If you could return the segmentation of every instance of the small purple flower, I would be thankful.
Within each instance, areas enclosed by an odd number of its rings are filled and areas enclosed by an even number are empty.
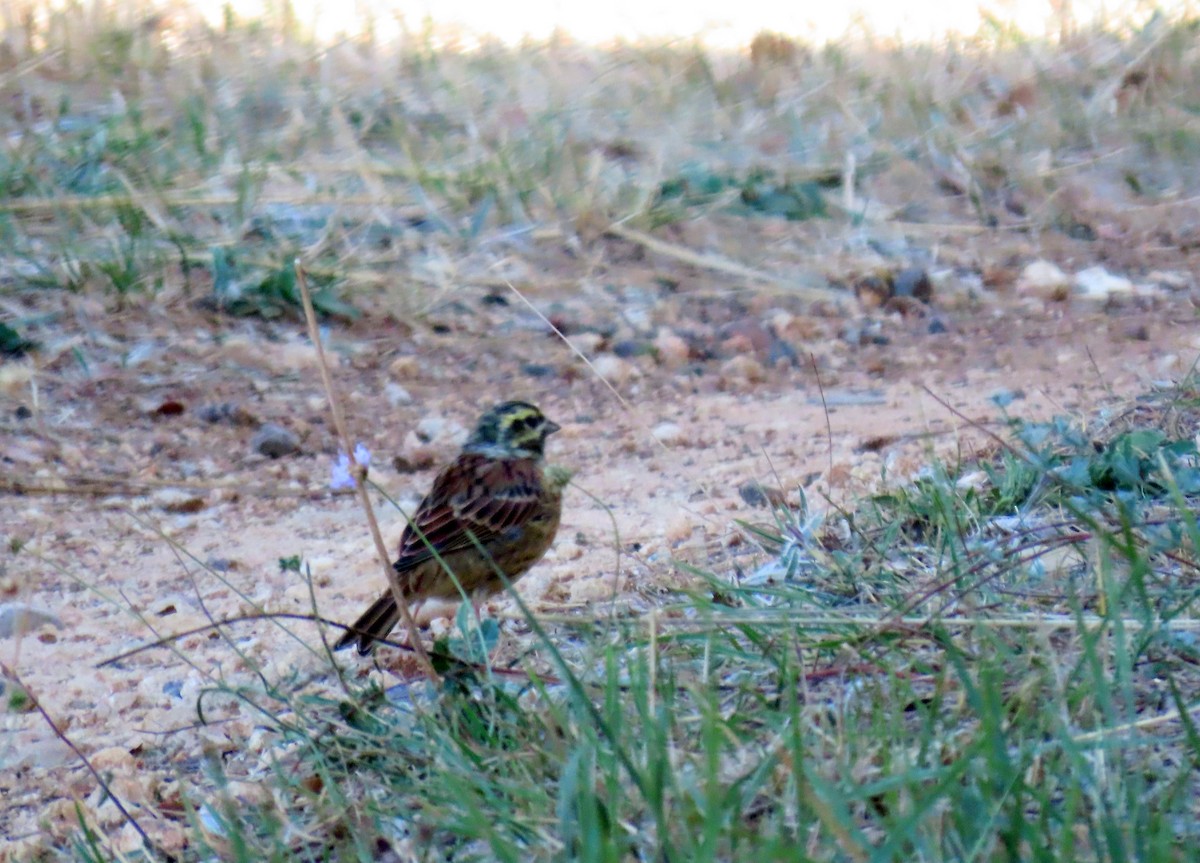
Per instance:
[[[331,489],[336,490],[355,487],[355,481],[349,472],[350,464],[350,458],[344,453],[339,452],[337,459],[332,468],[332,473],[330,485]]]
[[[339,452],[335,464],[332,466],[330,488],[336,490],[356,487],[356,481],[351,472],[351,461],[349,456],[343,452]],[[365,469],[370,464],[371,452],[361,443],[357,443],[354,452],[354,461],[356,465]]]

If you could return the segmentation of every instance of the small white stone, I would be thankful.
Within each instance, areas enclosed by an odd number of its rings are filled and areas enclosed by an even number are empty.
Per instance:
[[[1069,295],[1071,280],[1067,274],[1051,261],[1038,260],[1026,265],[1016,283],[1016,290],[1021,293],[1033,294],[1044,299],[1064,300]]]
[[[685,437],[682,429],[677,423],[669,422],[663,422],[654,427],[652,434],[659,442],[667,446],[673,446],[678,445],[684,442]]]
[[[614,386],[622,386],[626,384],[634,377],[636,370],[630,363],[623,359],[609,354],[596,357],[592,362],[593,371]]]
[[[659,361],[668,368],[677,368],[685,364],[689,360],[690,352],[687,342],[668,328],[660,328],[656,336],[653,344],[658,356]]]
[[[407,405],[413,403],[413,397],[407,389],[394,381],[389,381],[384,388],[384,394],[390,405],[394,407],[402,405]]]
[[[1098,300],[1105,300],[1116,294],[1126,295],[1132,293],[1134,289],[1133,283],[1127,278],[1110,273],[1103,266],[1094,266],[1078,272],[1074,278],[1074,284],[1085,297]]]
[[[557,560],[565,561],[578,560],[583,554],[583,549],[575,543],[570,541],[557,543],[554,547],[554,558]]]
[[[595,353],[604,342],[604,337],[598,333],[592,332],[582,332],[570,336],[568,340],[573,347],[581,353],[589,357]]]

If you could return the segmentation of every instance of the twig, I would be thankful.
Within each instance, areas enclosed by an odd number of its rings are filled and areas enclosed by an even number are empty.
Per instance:
[[[122,477],[104,477],[84,475],[68,475],[58,477],[30,479],[10,476],[0,477],[0,493],[27,495],[125,496],[133,497],[146,495],[157,489],[180,489],[199,492],[229,490],[251,497],[267,497],[320,499],[345,492],[341,490],[323,489],[291,489],[224,481],[134,479]]]
[[[824,390],[814,353],[809,352],[809,357],[817,383],[825,420],[827,432],[827,447],[829,463],[830,480],[831,482],[834,468],[833,457],[833,443],[831,423],[829,415],[829,411]]]
[[[1115,398],[1115,393],[1105,378],[1095,359],[1089,344],[1085,344],[1085,351],[1092,367],[1096,374],[1099,381],[1105,390],[1110,399]]]
[[[412,647],[422,669],[431,682],[439,679],[421,640],[416,623],[412,616],[398,573],[394,568],[371,504],[366,484],[366,468],[352,459],[354,450],[345,423],[339,402],[336,397],[330,372],[326,360],[306,277],[299,259],[293,262],[310,336],[317,354],[318,362],[336,430],[343,449],[353,464],[352,471],[378,556],[384,569],[386,578],[395,600]]]
[[[141,653],[168,645],[178,640],[216,630],[227,625],[250,621],[273,620],[294,620],[314,623],[358,634],[368,634],[355,628],[318,615],[293,612],[271,612],[259,611],[221,619],[212,619],[209,623],[176,633],[169,634],[101,661],[96,667],[101,668],[117,664]],[[415,646],[394,642],[381,638],[375,638],[378,642],[417,654],[419,649]]]
[[[642,246],[654,253],[700,267],[762,283],[774,285],[811,301],[823,301],[846,299],[848,294],[830,289],[821,289],[797,284],[794,280],[785,279],[718,256],[701,254],[685,248],[667,243],[645,233],[617,223],[606,228],[606,233]]]

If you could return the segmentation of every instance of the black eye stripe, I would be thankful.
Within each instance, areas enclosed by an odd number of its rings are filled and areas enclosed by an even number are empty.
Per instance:
[[[519,433],[533,428],[535,424],[534,418],[529,416],[521,416],[513,421],[510,428],[515,432]]]

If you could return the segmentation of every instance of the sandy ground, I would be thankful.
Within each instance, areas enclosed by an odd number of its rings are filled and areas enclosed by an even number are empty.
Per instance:
[[[334,377],[354,436],[373,452],[372,478],[404,505],[414,504],[484,404],[512,396],[533,400],[564,428],[550,443],[550,459],[576,469],[557,544],[520,586],[538,612],[585,613],[609,597],[620,557],[620,601],[640,613],[688,581],[675,562],[693,563],[725,576],[764,559],[738,529],[737,519],[770,520],[737,492],[748,480],[779,488],[796,504],[801,487],[816,507],[913,475],[936,454],[969,456],[988,443],[985,429],[1001,430],[995,394],[1014,395],[1009,411],[1026,418],[1091,415],[1108,402],[1187,373],[1200,348],[1188,293],[1158,291],[1105,303],[980,288],[943,272],[930,307],[864,311],[846,294],[818,305],[780,291],[733,290],[718,276],[634,257],[623,269],[616,254],[603,280],[566,279],[567,264],[522,290],[596,366],[591,368],[506,288],[473,287],[414,320],[378,307],[366,321],[329,330]],[[336,445],[311,347],[298,321],[271,324],[213,319],[179,299],[114,313],[93,300],[50,298],[66,330],[44,349],[32,379],[27,364],[7,363],[0,398],[1,470],[32,491],[0,496],[2,534],[24,550],[0,557],[3,598],[51,612],[62,624],[0,641],[0,659],[167,844],[178,833],[179,791],[205,748],[249,753],[247,779],[267,744],[256,736],[253,718],[213,700],[206,716],[231,720],[197,728],[197,696],[216,679],[241,680],[252,660],[273,680],[323,674],[318,630],[310,623],[257,621],[191,637],[99,670],[97,662],[155,638],[256,609],[320,614],[347,622],[385,586],[358,501],[327,489]],[[104,829],[119,831],[122,819],[75,756],[37,712],[0,712],[0,830],[14,859],[42,833],[69,835],[78,798]],[[253,452],[250,440],[261,422],[275,422],[296,434],[300,451],[274,460]],[[402,517],[386,503],[377,508],[389,544],[402,531]],[[314,589],[278,563],[294,554],[311,566]],[[666,271],[679,277],[667,291],[646,276]],[[512,615],[511,601],[498,600],[490,613]],[[68,492],[52,495],[35,489],[56,483]]]

